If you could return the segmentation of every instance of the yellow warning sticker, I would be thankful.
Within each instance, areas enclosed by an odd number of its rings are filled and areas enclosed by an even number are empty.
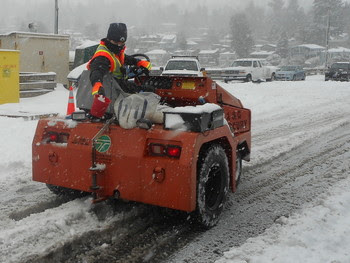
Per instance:
[[[182,89],[195,89],[195,82],[191,81],[189,82],[188,80],[187,82],[183,82],[182,85]]]

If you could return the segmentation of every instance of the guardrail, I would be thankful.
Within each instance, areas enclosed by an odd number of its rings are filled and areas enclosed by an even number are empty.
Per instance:
[[[44,94],[50,92],[54,90],[57,84],[56,81],[56,73],[52,72],[45,73],[31,72],[20,72],[19,77],[20,81],[20,96],[21,98],[32,97]]]

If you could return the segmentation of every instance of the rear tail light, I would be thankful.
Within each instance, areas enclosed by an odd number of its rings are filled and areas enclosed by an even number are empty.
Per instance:
[[[50,132],[46,132],[43,137],[43,143],[66,143],[68,142],[69,134],[65,133],[60,133],[54,132],[48,131]]]
[[[178,146],[168,145],[167,149],[166,147],[167,156],[175,158],[179,158],[181,154],[181,147]]]
[[[49,140],[49,142],[57,142],[59,137],[59,134],[57,133],[50,133],[48,138]]]
[[[175,145],[165,145],[156,143],[153,143],[149,144],[149,155],[156,156],[160,156],[174,158],[180,158],[181,152],[182,147]]]

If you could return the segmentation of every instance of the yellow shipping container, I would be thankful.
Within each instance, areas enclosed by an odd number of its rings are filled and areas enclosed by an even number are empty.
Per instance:
[[[0,50],[0,104],[9,103],[19,103],[19,56],[20,52],[15,50]]]

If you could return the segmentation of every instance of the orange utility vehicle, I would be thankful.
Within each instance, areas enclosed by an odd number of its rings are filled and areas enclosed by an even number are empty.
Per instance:
[[[251,111],[245,108],[240,101],[208,77],[164,76],[147,76],[142,78],[142,83],[154,88],[156,94],[161,97],[161,102],[174,108],[191,106],[195,106],[213,104],[220,107],[211,111],[182,111],[164,112],[164,123],[138,127],[131,129],[123,129],[114,117],[99,121],[83,118],[76,118],[73,112],[73,121],[58,117],[39,120],[32,146],[33,162],[33,180],[46,183],[49,189],[57,194],[80,192],[92,193],[95,202],[114,197],[193,213],[202,225],[209,228],[218,222],[228,191],[235,191],[242,172],[242,160],[250,161],[251,137]],[[174,117],[182,119],[183,123],[181,130],[169,124]],[[78,117],[83,112],[77,112]]]

